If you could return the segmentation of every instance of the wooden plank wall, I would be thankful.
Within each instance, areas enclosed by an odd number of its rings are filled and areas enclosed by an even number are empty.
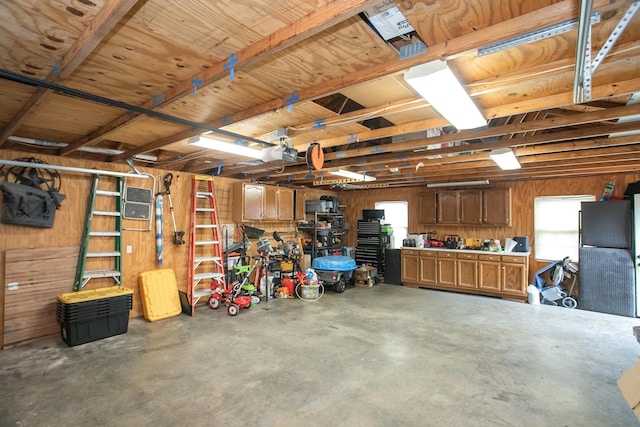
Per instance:
[[[4,292],[5,298],[4,321],[4,349],[11,346],[25,344],[42,339],[54,336],[60,333],[60,327],[56,320],[56,296],[72,289],[79,250],[78,246],[65,247],[30,249],[19,249],[7,250],[5,256],[5,273]]]
[[[444,226],[419,224],[416,214],[419,210],[417,193],[427,190],[423,187],[381,189],[362,191],[344,191],[339,194],[341,202],[346,204],[345,213],[346,221],[352,225],[346,240],[348,245],[355,246],[357,241],[356,225],[363,209],[374,209],[376,201],[397,201],[406,200],[409,204],[409,233],[423,233],[427,231],[437,231],[436,238],[442,238],[447,234],[457,234],[463,237],[477,237],[483,239],[497,238],[503,240],[508,237],[519,236],[529,236],[532,252],[529,267],[529,281],[531,282],[536,271],[547,265],[549,261],[536,261],[533,252],[535,246],[533,209],[535,197],[544,196],[573,195],[592,195],[599,199],[605,184],[615,179],[616,186],[614,196],[621,198],[628,184],[640,180],[640,173],[602,175],[585,177],[523,181],[491,185],[495,188],[507,186],[512,187],[512,227]]]
[[[60,247],[79,246],[83,230],[89,194],[93,177],[89,174],[61,171],[62,185],[61,192],[67,196],[57,212],[54,227],[50,229],[39,229],[12,225],[0,224],[0,277],[6,287],[7,273],[5,267],[7,251],[30,249],[42,249],[46,252]],[[155,237],[155,220],[150,231],[140,231],[124,230],[122,239],[123,249],[130,245],[133,252],[123,254],[123,286],[134,289],[133,306],[130,317],[142,316],[143,312],[138,289],[138,277],[141,272],[157,269]],[[188,245],[173,245],[173,229],[167,197],[165,195],[163,220],[164,244],[163,268],[174,268],[180,290],[186,290],[188,265]],[[191,198],[192,174],[172,172],[174,176],[171,191],[177,230],[185,231],[188,238]],[[235,179],[216,177],[214,183],[220,223],[229,229],[232,237],[235,224],[231,214],[234,195],[232,190]],[[36,158],[52,165],[91,169],[114,170],[129,172],[129,167],[124,164],[111,164],[43,155],[39,154]],[[264,235],[275,245],[272,234],[276,229],[286,241],[295,238],[296,222],[257,222],[247,224],[265,230]],[[170,171],[137,167],[141,172],[153,174],[163,192],[162,178]],[[4,290],[0,294],[0,331],[4,331],[5,306],[13,301],[6,300]],[[0,152],[0,158],[10,160],[22,157],[33,157],[29,154],[9,150]],[[100,280],[94,279],[87,284],[86,289],[94,289],[114,285],[111,279]],[[151,180],[137,179],[127,179],[127,184],[136,187],[150,188],[154,185]],[[306,199],[316,199],[325,194],[336,194],[329,191],[310,189],[304,191]],[[125,219],[124,228],[147,228],[147,223]],[[60,287],[60,293],[73,292],[73,277],[71,283]],[[50,320],[56,313],[45,313]],[[0,340],[0,348],[4,343],[4,333]]]
[[[39,229],[12,225],[0,224],[0,277],[6,285],[5,259],[7,251],[22,249],[41,249],[50,250],[58,247],[79,246],[84,225],[89,193],[93,175],[61,171],[62,185],[61,192],[67,196],[57,212],[54,227],[50,229]],[[142,316],[143,312],[138,290],[138,275],[142,272],[157,269],[155,242],[155,222],[149,231],[124,231],[122,240],[123,248],[131,246],[133,252],[123,254],[123,286],[134,289],[132,317]],[[173,245],[173,230],[167,199],[165,195],[163,225],[165,238],[163,268],[171,268],[175,270],[180,290],[186,290],[188,249],[187,245]],[[174,177],[171,192],[176,218],[177,229],[188,232],[191,197],[191,174],[173,172]],[[53,165],[81,168],[111,170],[130,172],[129,167],[124,164],[110,164],[42,155],[37,155],[38,159]],[[94,279],[87,284],[86,289],[91,289],[112,286],[114,282],[108,279]],[[2,151],[0,158],[9,160],[32,155],[14,151]],[[152,186],[151,181],[140,179],[128,179],[128,185],[148,188]],[[138,166],[139,171],[153,174],[161,178],[170,171],[148,169]],[[0,292],[0,323],[4,318],[4,311],[7,303],[4,299],[4,292]],[[147,225],[138,221],[125,221],[124,227],[143,228]],[[73,281],[59,293],[73,291]],[[2,324],[0,330],[6,329]]]

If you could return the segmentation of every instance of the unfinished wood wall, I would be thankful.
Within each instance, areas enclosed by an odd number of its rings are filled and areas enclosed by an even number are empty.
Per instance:
[[[0,224],[0,275],[3,285],[0,297],[0,331],[4,331],[7,280],[5,272],[5,258],[7,250],[38,249],[56,251],[63,247],[80,246],[85,220],[87,204],[93,176],[89,174],[61,171],[62,187],[60,192],[67,196],[57,212],[54,227],[50,229],[39,229],[12,225]],[[131,246],[133,252],[122,254],[123,286],[134,289],[133,308],[129,317],[142,317],[143,312],[138,289],[138,277],[141,272],[157,269],[155,234],[155,220],[151,224],[151,231],[123,231],[122,247]],[[188,245],[173,245],[173,226],[170,215],[168,198],[164,195],[164,214],[163,218],[164,240],[163,268],[171,268],[175,271],[179,289],[186,290],[188,263]],[[173,202],[177,231],[185,231],[188,238],[193,173],[172,172],[171,198]],[[235,223],[232,217],[233,185],[237,180],[228,178],[216,177],[214,183],[219,220],[225,230],[229,230],[229,237],[233,238]],[[52,165],[78,168],[112,170],[129,172],[130,168],[124,164],[111,164],[42,155],[33,156]],[[286,241],[295,238],[296,222],[286,222],[256,222],[246,224],[265,230],[264,237],[269,238],[273,245],[272,233],[277,230]],[[164,191],[162,179],[168,171],[138,167],[141,172],[153,174],[160,187],[160,191]],[[305,188],[305,199],[317,199],[324,194],[336,194],[329,191]],[[94,289],[113,285],[114,281],[93,279],[87,284],[86,289]],[[127,179],[127,184],[136,187],[151,188],[153,184],[149,179]],[[14,151],[1,151],[0,158],[10,160],[33,155]],[[60,293],[73,291],[74,274],[68,274],[67,283],[59,284]],[[127,228],[146,228],[147,223],[125,219],[123,226]],[[12,301],[11,315],[20,317],[18,304],[28,305],[28,301],[16,303]],[[42,315],[48,319],[56,319],[49,314]],[[3,334],[0,346],[5,346]],[[34,295],[27,298],[38,298]]]
[[[80,245],[84,226],[89,194],[93,177],[89,174],[60,171],[62,183],[61,192],[67,196],[56,213],[54,227],[50,229],[39,229],[12,225],[0,224],[0,276],[4,285],[0,297],[0,309],[3,313],[0,319],[4,318],[6,281],[5,272],[5,256],[7,250],[26,249],[50,249],[54,252],[57,248]],[[122,239],[123,249],[130,245],[133,252],[123,254],[122,260],[123,276],[122,282],[125,287],[134,289],[133,308],[130,314],[134,318],[143,314],[138,288],[138,276],[140,272],[157,269],[155,242],[155,228],[153,223],[150,231],[124,231]],[[165,238],[163,267],[174,269],[181,288],[186,290],[187,260],[187,245],[177,246],[172,244],[172,226],[169,214],[168,203],[165,196],[164,226]],[[175,172],[171,192],[176,214],[177,229],[188,231],[191,184],[191,175]],[[92,169],[116,170],[129,173],[130,169],[126,164],[119,165],[107,164],[41,155],[37,155],[38,159],[53,165]],[[93,279],[87,284],[86,289],[93,289],[114,285],[113,279]],[[32,157],[19,152],[4,151],[1,155],[2,159],[10,160],[22,157]],[[128,181],[129,185],[150,188],[153,183],[149,180],[137,179]],[[137,221],[126,220],[123,227],[139,228],[144,225]],[[74,276],[70,275],[64,292],[72,292]],[[142,172],[164,175],[167,171],[154,171],[150,169],[137,168]]]
[[[347,244],[355,247],[357,241],[356,224],[362,213],[362,209],[374,209],[376,201],[409,201],[409,233],[424,233],[428,231],[437,231],[436,238],[442,238],[447,234],[457,234],[463,237],[477,237],[483,239],[497,238],[503,240],[515,236],[529,236],[532,251],[529,268],[529,281],[531,282],[536,271],[547,265],[549,261],[536,261],[533,252],[535,246],[533,209],[535,197],[542,196],[571,195],[594,195],[597,200],[600,196],[606,183],[615,179],[616,186],[614,195],[621,198],[628,184],[640,180],[640,174],[636,173],[603,175],[588,177],[522,181],[508,184],[512,189],[512,227],[445,226],[419,224],[417,219],[418,205],[418,192],[426,191],[424,187],[381,189],[362,191],[344,191],[339,194],[341,202],[346,204],[345,213],[346,220],[354,225],[348,233]],[[503,187],[507,184],[499,184],[491,187]]]
[[[631,173],[568,179],[526,181],[510,183],[513,192],[512,227],[477,227],[425,226],[418,224],[415,215],[418,209],[417,194],[425,189],[420,187],[358,191],[346,191],[337,193],[345,215],[345,220],[350,226],[345,242],[347,246],[356,246],[356,225],[363,209],[374,208],[375,201],[407,200],[409,204],[409,231],[415,233],[436,230],[438,238],[448,234],[458,234],[464,237],[495,238],[502,239],[519,235],[530,237],[532,248],[536,248],[533,238],[533,201],[536,196],[576,194],[592,194],[598,198],[606,182],[616,179],[616,196],[621,196],[628,183],[640,180],[640,174]],[[88,174],[62,172],[62,193],[68,195],[57,214],[53,229],[40,229],[0,224],[0,273],[4,286],[0,296],[0,331],[4,331],[6,277],[5,272],[6,251],[21,249],[52,249],[80,245],[85,218],[87,203],[92,176]],[[132,253],[123,255],[123,285],[135,290],[131,317],[143,316],[138,290],[138,275],[142,272],[157,269],[155,243],[155,229],[152,224],[152,231],[124,231],[123,236],[123,247],[132,246]],[[164,225],[165,238],[163,268],[175,269],[179,288],[186,291],[187,265],[187,245],[173,245],[173,229],[167,200],[165,196]],[[175,212],[177,229],[188,232],[192,174],[174,172],[171,194]],[[215,177],[216,197],[220,223],[233,230],[235,220],[231,217],[234,179]],[[107,164],[41,155],[36,158],[51,164],[81,168],[117,170],[128,173],[129,169],[126,165]],[[296,222],[255,222],[247,224],[265,230],[265,236],[275,244],[271,236],[276,229],[286,241],[295,237]],[[317,199],[324,195],[335,195],[335,192],[310,188],[304,190],[305,199]],[[533,255],[530,259],[530,281],[536,271],[544,266],[547,262],[536,262]],[[9,160],[26,156],[22,152],[2,151],[1,158]],[[86,289],[111,286],[112,282],[103,282],[91,280]],[[143,172],[152,173],[161,179],[167,171],[138,168]],[[74,278],[70,275],[65,291],[72,292]],[[139,181],[129,185],[145,187],[152,183]]]

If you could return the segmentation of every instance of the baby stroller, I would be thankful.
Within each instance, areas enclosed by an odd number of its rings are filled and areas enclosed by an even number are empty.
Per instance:
[[[574,287],[576,282],[578,269],[577,265],[571,261],[569,257],[565,257],[562,261],[555,261],[535,273],[534,284],[540,293],[541,299],[541,303],[551,305],[561,305],[567,308],[577,308],[577,301],[572,295]],[[568,293],[562,286],[565,279],[571,279],[571,285]],[[548,284],[543,276],[548,271],[552,283]]]

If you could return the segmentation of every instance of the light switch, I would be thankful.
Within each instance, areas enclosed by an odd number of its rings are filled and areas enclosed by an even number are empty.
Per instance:
[[[126,248],[126,252],[127,254],[131,254],[132,252],[132,245],[127,245]]]

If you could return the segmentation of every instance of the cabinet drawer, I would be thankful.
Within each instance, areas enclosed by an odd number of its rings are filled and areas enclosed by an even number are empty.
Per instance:
[[[464,253],[458,253],[457,256],[458,259],[468,259],[473,260],[478,259],[478,254]]]
[[[433,251],[419,251],[420,255],[420,257],[430,258],[434,258],[437,257],[437,252]]]
[[[500,255],[481,254],[477,256],[479,260],[490,261],[500,261],[501,259]]]
[[[522,264],[526,264],[527,258],[526,256],[514,256],[502,255],[501,257],[501,261],[504,262],[515,263]]]
[[[414,249],[402,249],[401,252],[402,255],[418,255],[419,253],[419,251]]]
[[[452,252],[438,252],[438,257],[441,258],[455,258],[456,256],[456,254]]]

